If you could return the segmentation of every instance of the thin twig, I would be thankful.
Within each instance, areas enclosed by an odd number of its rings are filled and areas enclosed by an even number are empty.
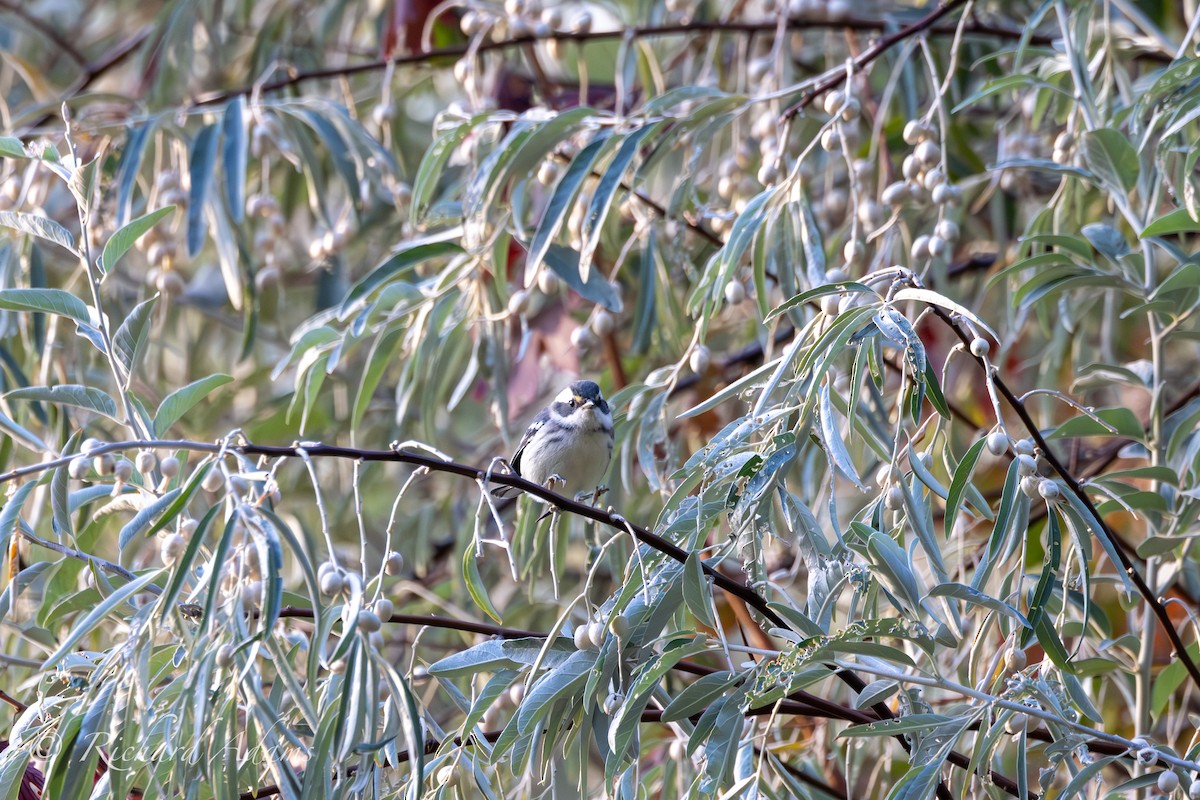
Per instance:
[[[0,0],[0,9],[18,17],[30,27],[46,38],[78,65],[86,69],[87,60],[75,46],[67,39],[61,35],[58,29],[30,13],[23,7],[8,0]]]
[[[551,40],[587,43],[628,37],[632,39],[671,36],[688,36],[705,33],[756,35],[777,33],[778,20],[764,20],[757,22],[703,21],[657,26],[628,26],[613,30],[581,32],[552,31],[541,35],[529,35],[498,41],[480,43],[474,50],[479,53],[518,47]],[[414,65],[430,63],[463,56],[471,49],[469,44],[440,48],[361,63],[296,72],[274,81],[262,84],[259,90],[264,94],[311,81],[337,78],[383,70],[390,63],[397,65]],[[893,24],[891,20],[850,17],[838,20],[797,17],[787,20],[786,30],[823,29],[881,31]],[[194,107],[220,104],[238,96],[247,96],[255,90],[253,84],[237,88],[200,95],[193,102]],[[1024,31],[991,25],[968,24],[965,32],[1001,38],[1019,39]],[[951,26],[934,26],[935,19],[921,29],[937,35],[954,35],[956,29]],[[1050,44],[1052,37],[1035,35],[1029,41],[1040,44]],[[953,0],[957,5],[966,0]]]
[[[0,700],[9,704],[19,713],[23,713],[28,707],[27,705],[9,695],[1,689],[0,692]]]
[[[1179,659],[1196,686],[1200,688],[1200,669],[1188,652],[1186,646],[1171,620],[1165,607],[1145,580],[1121,545],[1119,538],[1102,518],[1082,484],[1059,459],[1052,450],[1024,404],[997,372],[992,372],[991,381],[1020,419],[1049,465],[1085,507],[1099,526],[1096,535],[1107,539],[1120,562],[1120,567],[1149,606],[1175,649],[1175,657]],[[930,306],[934,314],[946,324],[969,349],[974,336],[946,312],[937,306]],[[986,374],[990,368],[985,358],[971,356]]]
[[[871,63],[897,44],[917,34],[928,31],[943,17],[952,11],[966,4],[967,0],[948,0],[928,14],[912,24],[892,34],[883,37],[852,61],[856,72]],[[781,121],[787,123],[802,110],[811,104],[821,95],[843,84],[847,80],[848,71],[839,71],[827,79],[804,91],[799,99],[781,113]]]

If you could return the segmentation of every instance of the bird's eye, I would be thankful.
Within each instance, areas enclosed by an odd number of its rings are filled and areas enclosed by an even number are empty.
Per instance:
[[[575,408],[576,406],[576,401],[572,398],[568,403],[568,404],[571,408]]]

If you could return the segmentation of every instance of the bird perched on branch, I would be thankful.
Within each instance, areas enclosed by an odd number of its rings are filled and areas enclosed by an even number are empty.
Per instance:
[[[614,440],[613,420],[609,406],[595,382],[584,380],[575,382],[562,390],[534,419],[527,429],[510,463],[514,472],[531,481],[559,491],[574,492],[578,495],[596,493],[610,463]],[[511,487],[501,487],[492,491],[496,496],[505,496],[517,491]]]

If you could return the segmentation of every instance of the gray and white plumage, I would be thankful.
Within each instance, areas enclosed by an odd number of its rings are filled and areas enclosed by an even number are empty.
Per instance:
[[[597,384],[591,381],[578,381],[565,388],[534,419],[527,429],[510,463],[516,474],[544,486],[553,475],[565,482],[555,490],[567,495],[595,490],[607,471],[613,450],[613,423],[611,411]],[[509,487],[501,487],[492,493],[503,496],[516,491]]]

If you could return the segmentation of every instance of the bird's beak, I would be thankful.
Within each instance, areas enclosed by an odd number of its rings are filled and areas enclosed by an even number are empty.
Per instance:
[[[584,402],[583,407],[585,409],[591,409],[595,407],[595,403],[589,400]]]

